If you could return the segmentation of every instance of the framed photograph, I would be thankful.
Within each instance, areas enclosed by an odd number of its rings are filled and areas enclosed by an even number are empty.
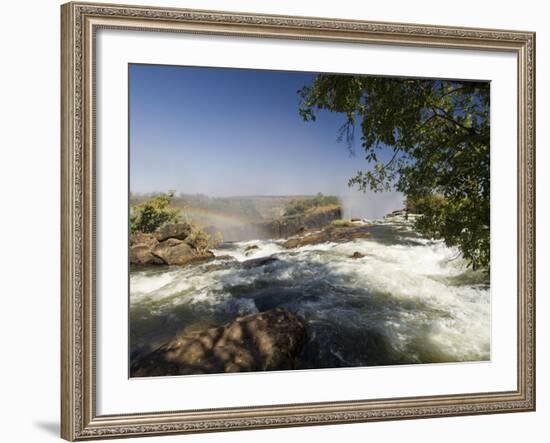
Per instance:
[[[75,2],[62,5],[62,438],[74,440],[528,411],[535,410],[535,34],[528,32],[97,4]]]

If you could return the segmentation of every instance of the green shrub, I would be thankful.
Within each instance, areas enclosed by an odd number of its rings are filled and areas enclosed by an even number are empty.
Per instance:
[[[331,221],[331,225],[337,227],[356,227],[357,225],[352,222],[348,220],[338,219]]]
[[[197,230],[192,231],[190,235],[186,238],[186,242],[195,249],[200,252],[206,251],[209,246],[210,236],[206,233],[199,229],[195,229]]]
[[[300,199],[296,199],[289,202],[285,209],[285,216],[290,216],[302,214],[309,210],[313,208],[324,206],[333,205],[338,205],[339,201],[337,197],[333,196],[325,196],[321,193],[319,193],[313,197],[308,197]]]
[[[170,208],[171,196],[164,194],[160,194],[140,204],[131,207],[130,224],[131,232],[141,232],[148,233],[153,232],[164,224],[177,222],[179,217],[179,209]]]

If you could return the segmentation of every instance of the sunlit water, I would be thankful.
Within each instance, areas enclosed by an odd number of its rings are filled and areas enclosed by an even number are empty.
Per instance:
[[[132,272],[130,277],[131,339],[131,358],[135,357],[182,333],[226,323],[238,316],[280,307],[288,309],[305,320],[307,339],[298,361],[299,368],[316,368],[421,363],[477,361],[490,359],[490,294],[487,276],[482,272],[473,272],[466,267],[457,250],[446,247],[442,242],[423,239],[405,222],[374,221],[371,238],[341,244],[327,243],[290,250],[282,249],[280,241],[270,240],[227,243],[215,251],[216,256],[230,256],[241,262],[259,257],[273,256],[279,259],[258,267],[247,267],[223,258],[208,263],[186,267],[160,267]],[[349,258],[355,251],[364,254],[362,259]],[[250,245],[255,245],[259,248],[245,252]]]

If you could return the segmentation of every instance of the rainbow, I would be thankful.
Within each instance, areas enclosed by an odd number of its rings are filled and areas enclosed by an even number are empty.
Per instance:
[[[209,223],[216,224],[221,224],[233,226],[237,226],[251,223],[250,221],[244,218],[220,212],[202,208],[189,207],[185,207],[180,210],[180,214],[183,218],[187,218],[194,220],[208,219]]]

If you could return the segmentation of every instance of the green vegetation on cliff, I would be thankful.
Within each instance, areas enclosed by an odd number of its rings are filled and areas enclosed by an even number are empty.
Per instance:
[[[176,223],[179,217],[179,209],[170,207],[171,197],[169,194],[159,194],[139,204],[131,206],[130,219],[130,226],[131,232],[137,232],[150,233],[168,223]]]
[[[161,227],[169,233],[171,227],[178,226],[187,226],[185,238],[186,242],[197,251],[203,252],[210,248],[218,246],[223,240],[220,232],[216,232],[211,235],[200,228],[196,223],[186,221],[177,225],[172,225],[179,221],[181,209],[172,206],[172,201],[174,193],[169,191],[167,194],[157,194],[144,201],[139,204],[131,206],[130,223],[130,229],[133,234],[158,232]]]
[[[326,206],[339,205],[339,199],[334,196],[325,196],[321,192],[312,197],[306,197],[293,200],[286,205],[284,216],[292,216],[302,214],[306,213],[305,212],[314,208]]]

